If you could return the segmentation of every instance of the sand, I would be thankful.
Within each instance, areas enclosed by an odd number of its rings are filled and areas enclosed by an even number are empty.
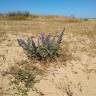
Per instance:
[[[59,31],[63,28],[63,24],[65,26],[66,30],[65,29],[65,34],[63,38],[62,43],[61,45],[63,49],[67,49],[63,53],[63,54],[67,54],[62,60],[58,59],[58,60],[52,63],[49,62],[49,64],[45,69],[46,69],[44,74],[40,76],[39,75],[40,79],[38,83],[37,81],[34,86],[34,90],[30,89],[28,92],[28,96],[96,96],[96,27],[96,22],[74,23],[66,23],[54,22],[52,27],[51,24],[53,22],[39,21],[34,22],[28,21],[0,21],[0,96],[22,96],[20,95],[16,95],[14,92],[17,90],[11,89],[11,85],[9,84],[10,80],[11,77],[11,79],[14,77],[6,75],[4,76],[2,75],[4,71],[9,71],[10,67],[15,66],[16,66],[17,63],[22,61],[23,60],[28,60],[28,59],[23,50],[18,44],[17,39],[17,37],[22,35],[26,37],[27,36],[34,35],[36,36],[35,32],[38,32],[38,30],[43,31],[45,30],[45,32],[50,31],[54,33]],[[42,66],[44,65],[42,63],[41,69],[44,69]],[[35,29],[39,27],[39,29]],[[34,33],[31,32],[35,31],[34,32]],[[57,31],[56,30],[57,27]]]

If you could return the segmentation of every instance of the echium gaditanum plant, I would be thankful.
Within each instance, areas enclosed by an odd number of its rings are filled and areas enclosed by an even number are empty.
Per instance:
[[[40,33],[37,39],[38,42],[36,43],[33,39],[32,37],[31,37],[26,40],[22,39],[24,38],[19,38],[17,39],[20,46],[24,49],[28,56],[39,60],[45,60],[49,58],[56,58],[54,57],[59,56],[59,50],[61,41],[64,34],[64,30],[61,32],[56,36],[52,36],[51,32],[50,34],[49,32],[48,35],[43,34],[45,33]]]

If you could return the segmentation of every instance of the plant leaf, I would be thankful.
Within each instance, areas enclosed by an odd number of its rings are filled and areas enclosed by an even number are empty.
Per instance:
[[[20,38],[17,38],[18,43],[23,49],[27,50],[27,44],[24,39],[19,37]]]
[[[64,34],[64,32],[61,32],[58,37],[57,42],[59,45],[61,42],[62,38]]]

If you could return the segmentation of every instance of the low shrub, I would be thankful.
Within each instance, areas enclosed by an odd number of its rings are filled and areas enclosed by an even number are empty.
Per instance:
[[[29,92],[30,88],[34,88],[34,84],[36,83],[35,77],[35,73],[34,75],[33,71],[30,70],[22,67],[23,68],[17,68],[14,66],[15,67],[11,67],[9,72],[6,72],[5,71],[5,76],[6,74],[7,73],[7,76],[9,74],[14,78],[10,79],[9,85],[10,83],[11,88],[13,89],[13,93],[13,95],[12,96],[15,94],[19,96],[28,96],[28,90]],[[18,91],[16,92],[14,92],[14,91]]]
[[[15,74],[15,82],[19,83],[22,82],[23,82],[26,88],[27,88],[30,87],[28,88],[32,87],[32,84],[34,84],[34,78],[35,78],[32,73],[31,71],[23,69],[18,69]]]
[[[64,34],[64,30],[63,32],[61,32],[56,36],[52,36],[51,32],[50,34],[49,32],[48,35],[43,34],[45,33],[40,33],[37,39],[38,42],[37,43],[32,39],[34,38],[30,37],[26,40],[22,39],[24,38],[19,38],[17,39],[19,44],[25,51],[29,57],[31,57],[35,58],[39,60],[45,60],[49,58],[56,58],[54,57],[59,56],[59,50],[61,41]]]

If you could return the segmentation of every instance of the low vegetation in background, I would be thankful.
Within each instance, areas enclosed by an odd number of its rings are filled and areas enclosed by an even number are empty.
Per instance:
[[[74,17],[68,17],[60,16],[52,15],[42,16],[35,14],[33,14],[29,12],[24,11],[26,12],[16,11],[18,12],[12,12],[4,13],[0,13],[0,20],[31,20],[36,19],[40,17],[40,21],[41,19],[41,18],[45,20],[52,21],[53,22],[54,21],[58,22],[56,21],[60,22],[73,23],[85,21],[88,21],[88,19],[84,20],[86,19],[82,20],[84,19],[75,18],[77,17],[72,18]]]
[[[47,60],[49,58],[54,58],[58,56],[59,56],[59,50],[61,41],[64,34],[64,30],[63,32],[61,32],[56,36],[52,36],[52,34],[50,33],[47,35],[43,34],[45,33],[40,33],[38,37],[37,44],[36,43],[33,39],[32,37],[28,38],[28,39],[26,42],[23,38],[19,38],[17,39],[20,46],[24,49],[28,56],[29,57],[34,58],[40,60]]]
[[[79,23],[83,21],[85,21],[78,18],[67,18],[63,21],[69,23]]]
[[[19,11],[17,12],[13,12],[3,13],[5,14],[0,13],[0,20],[27,20],[35,18],[38,18],[40,16],[33,14],[28,13],[30,12],[23,12]]]
[[[12,13],[8,13],[5,15],[7,19],[14,20],[14,19],[17,20],[26,20],[30,15],[30,13],[28,12],[10,12]]]

